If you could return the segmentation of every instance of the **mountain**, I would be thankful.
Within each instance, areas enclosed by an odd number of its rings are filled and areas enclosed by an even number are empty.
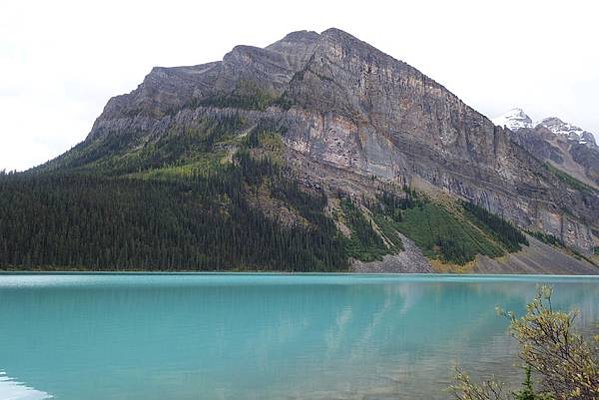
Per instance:
[[[249,269],[336,270],[378,268],[397,271],[476,270],[478,259],[520,254],[539,240],[556,246],[561,253],[577,256],[572,270],[591,274],[597,269],[590,262],[599,230],[599,197],[596,190],[536,157],[512,137],[513,131],[494,124],[430,77],[334,27],[321,33],[297,31],[266,47],[237,46],[220,61],[190,67],[154,68],[134,92],[111,98],[84,141],[66,153],[26,173],[1,178],[6,225],[1,225],[5,258],[0,263],[15,265],[61,265],[100,268]],[[31,222],[27,231],[20,228],[24,219]],[[16,202],[27,206],[15,209]]]
[[[505,114],[493,119],[494,123],[509,128],[512,140],[524,147],[536,158],[570,175],[585,184],[599,189],[599,148],[596,144],[593,134],[578,127],[554,117],[548,117],[536,124],[532,123],[530,118],[520,109],[515,109]]]
[[[555,134],[567,138],[568,140],[577,142],[580,144],[595,148],[597,147],[597,145],[593,134],[569,123],[563,121],[555,117],[550,117],[544,119],[538,124],[548,129]]]
[[[539,122],[533,123],[532,119],[520,108],[514,108],[504,114],[491,119],[495,125],[508,128],[513,131],[521,129],[533,129],[537,127],[543,127],[547,129],[557,136],[562,137],[568,140],[593,148],[597,147],[594,135],[590,132],[584,130],[570,123],[563,121],[556,117],[549,117],[545,118]]]
[[[528,128],[530,129],[534,127],[533,121],[521,108],[515,108],[500,116],[498,116],[492,119],[493,123],[498,126],[505,127],[513,131],[523,128]]]

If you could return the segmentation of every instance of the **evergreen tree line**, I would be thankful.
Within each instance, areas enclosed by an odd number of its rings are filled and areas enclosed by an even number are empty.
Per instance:
[[[520,250],[522,245],[528,246],[529,243],[525,235],[517,228],[509,222],[500,217],[473,203],[469,202],[463,202],[463,206],[467,213],[474,217],[477,223],[481,225],[505,246],[508,251],[512,252]]]
[[[395,224],[396,228],[413,239],[429,254],[437,254],[446,262],[463,265],[474,259],[477,254],[483,254],[492,257],[504,254],[504,249],[510,252],[520,250],[522,244],[529,245],[526,237],[520,230],[510,223],[475,204],[468,202],[461,203],[468,221],[461,218],[454,211],[450,211],[441,205],[420,196],[410,188],[404,188],[401,196],[393,192],[383,191],[377,198],[378,202],[368,206],[371,210],[392,220]],[[475,226],[485,231],[492,240],[484,237]]]
[[[205,176],[198,175],[165,181],[102,176],[98,174],[0,174],[0,265],[26,269],[35,268],[62,268],[143,270],[227,270],[248,268],[262,270],[327,271],[344,270],[347,266],[347,254],[333,222],[322,213],[327,201],[323,194],[307,194],[277,171],[277,167],[267,158],[255,160],[242,150],[233,164]],[[310,226],[295,225],[288,228],[248,204],[248,187],[261,183],[265,178],[276,187],[276,195],[287,200],[309,222]]]
[[[342,197],[340,201],[344,216],[344,222],[351,231],[351,235],[349,239],[345,239],[345,247],[349,256],[362,261],[369,261],[380,260],[385,255],[391,253],[393,249],[389,249],[385,244],[381,236],[375,230],[372,221],[366,218],[360,208],[360,204],[355,204],[352,200],[346,197]]]

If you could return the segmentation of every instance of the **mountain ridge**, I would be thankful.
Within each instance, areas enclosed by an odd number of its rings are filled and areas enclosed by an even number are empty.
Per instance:
[[[512,139],[527,149],[533,156],[541,161],[546,162],[586,184],[599,189],[599,148],[596,144],[593,134],[555,117],[547,117],[533,124],[530,117],[520,109],[513,109],[507,113],[492,120],[497,124],[505,125],[510,129]]]
[[[462,169],[458,175],[470,175],[470,170],[484,168],[483,177],[504,182],[488,183],[493,186],[506,186],[505,181],[513,181],[523,189],[537,179],[532,175],[545,173],[537,164],[522,169],[532,161],[517,148],[512,148],[507,134],[442,86],[402,61],[397,60],[339,29],[331,28],[320,34],[293,33],[288,39],[293,39],[286,51],[301,54],[304,65],[295,64],[291,71],[281,58],[270,57],[267,63],[255,56],[263,51],[249,46],[236,47],[224,57],[220,65],[214,64],[192,67],[196,74],[192,83],[182,78],[179,68],[169,69],[166,81],[148,75],[140,87],[128,95],[131,100],[125,106],[121,102],[124,97],[118,97],[117,111],[108,103],[106,109],[94,124],[90,137],[98,136],[104,130],[120,130],[119,124],[127,123],[128,128],[143,131],[150,122],[160,133],[160,124],[146,118],[169,112],[169,107],[186,107],[203,103],[211,107],[210,99],[223,94],[228,97],[233,93],[254,96],[258,92],[267,98],[286,97],[300,104],[282,113],[275,108],[263,108],[268,118],[280,118],[289,132],[282,138],[288,146],[300,153],[309,145],[308,153],[336,167],[347,168],[364,175],[380,175],[385,178],[407,181],[414,172],[429,181],[440,182],[445,189],[476,202],[483,201],[485,208],[503,214],[513,207],[505,204],[511,202],[502,194],[500,198],[483,193],[471,193],[475,188],[464,188],[464,181],[453,183],[447,172],[415,159],[410,166],[402,160],[414,157],[399,157],[398,147],[407,153],[411,147],[433,159],[440,156],[450,163],[450,170]],[[343,134],[336,139],[343,144],[343,150],[322,135],[323,130]],[[370,140],[363,142],[347,137],[348,127],[355,135],[361,128]],[[512,213],[508,218],[522,225],[532,223],[521,213]],[[552,221],[551,233],[562,236],[562,222],[556,227]],[[378,157],[381,152],[395,154],[392,161]],[[252,88],[238,87],[248,78],[255,84]],[[314,129],[322,132],[314,141],[307,133]],[[581,249],[591,247],[590,230]],[[318,109],[312,116],[304,115],[305,109]],[[546,185],[555,186],[552,178],[546,177]],[[568,221],[577,230],[583,228],[574,221]],[[475,164],[469,169],[462,168],[464,162]],[[530,174],[520,185],[516,182],[526,174]],[[278,86],[283,81],[288,82],[289,88]],[[327,113],[331,116],[331,121],[320,117]],[[264,78],[270,74],[276,77],[274,81]],[[128,119],[127,114],[135,113],[134,119]],[[473,179],[481,180],[478,173]]]
[[[592,148],[597,146],[593,133],[584,130],[570,123],[566,122],[555,116],[547,117],[535,122],[520,108],[514,108],[504,114],[491,118],[492,122],[499,126],[504,126],[513,131],[524,128],[529,129],[533,129],[537,127],[542,126],[546,128],[556,135],[562,136],[571,141],[575,141],[581,144],[585,144]]]
[[[513,132],[497,126],[444,87],[415,68],[334,27],[319,34],[307,31],[294,32],[262,49],[250,46],[237,46],[220,61],[190,67],[154,68],[133,92],[110,99],[85,140],[65,154],[30,173],[89,173],[139,179],[194,177],[206,179],[242,172],[245,177],[239,189],[248,205],[278,224],[316,230],[312,217],[286,197],[287,180],[300,186],[289,196],[302,198],[302,190],[326,201],[323,210],[312,210],[335,222],[336,229],[351,240],[345,247],[352,258],[377,259],[402,247],[397,231],[416,241],[427,256],[460,263],[472,260],[475,253],[496,256],[524,244],[526,239],[482,212],[475,215],[460,203],[472,204],[499,216],[528,231],[547,234],[579,252],[592,255],[597,242],[599,203],[596,191],[560,175],[513,138]],[[409,218],[433,218],[452,227],[449,231],[423,231]],[[450,237],[462,237],[471,249],[457,247]],[[430,200],[444,193],[454,199],[445,204]],[[482,242],[470,242],[472,235],[481,237]],[[432,214],[421,214],[415,203]],[[430,193],[416,196],[412,190]],[[481,221],[488,219],[494,228]],[[382,198],[397,200],[385,203]]]

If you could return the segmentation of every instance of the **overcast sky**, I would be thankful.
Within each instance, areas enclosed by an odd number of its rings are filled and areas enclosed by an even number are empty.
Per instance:
[[[330,27],[337,27],[412,65],[444,85],[471,106],[491,118],[513,107],[522,107],[534,120],[554,115],[599,134],[599,8],[594,1],[451,0],[431,1],[332,1],[322,0],[282,1],[188,1],[170,0],[137,2],[124,0],[80,1],[54,0],[50,1],[0,0],[0,169],[26,169],[55,157],[84,139],[109,97],[134,90],[153,66],[193,65],[218,60],[236,44],[264,46],[292,31],[307,29],[320,32]]]

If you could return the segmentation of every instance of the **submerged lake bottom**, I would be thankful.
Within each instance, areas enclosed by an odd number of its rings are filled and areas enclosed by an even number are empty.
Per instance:
[[[474,377],[500,376],[518,386],[523,372],[517,369],[517,344],[507,335],[508,321],[496,315],[496,306],[522,313],[540,283],[554,285],[553,306],[564,310],[581,309],[580,328],[590,330],[599,318],[599,277],[517,276],[393,275],[329,274],[0,274],[0,399],[27,399],[96,400],[123,399],[147,400],[228,399],[445,399],[455,365],[459,365]]]

